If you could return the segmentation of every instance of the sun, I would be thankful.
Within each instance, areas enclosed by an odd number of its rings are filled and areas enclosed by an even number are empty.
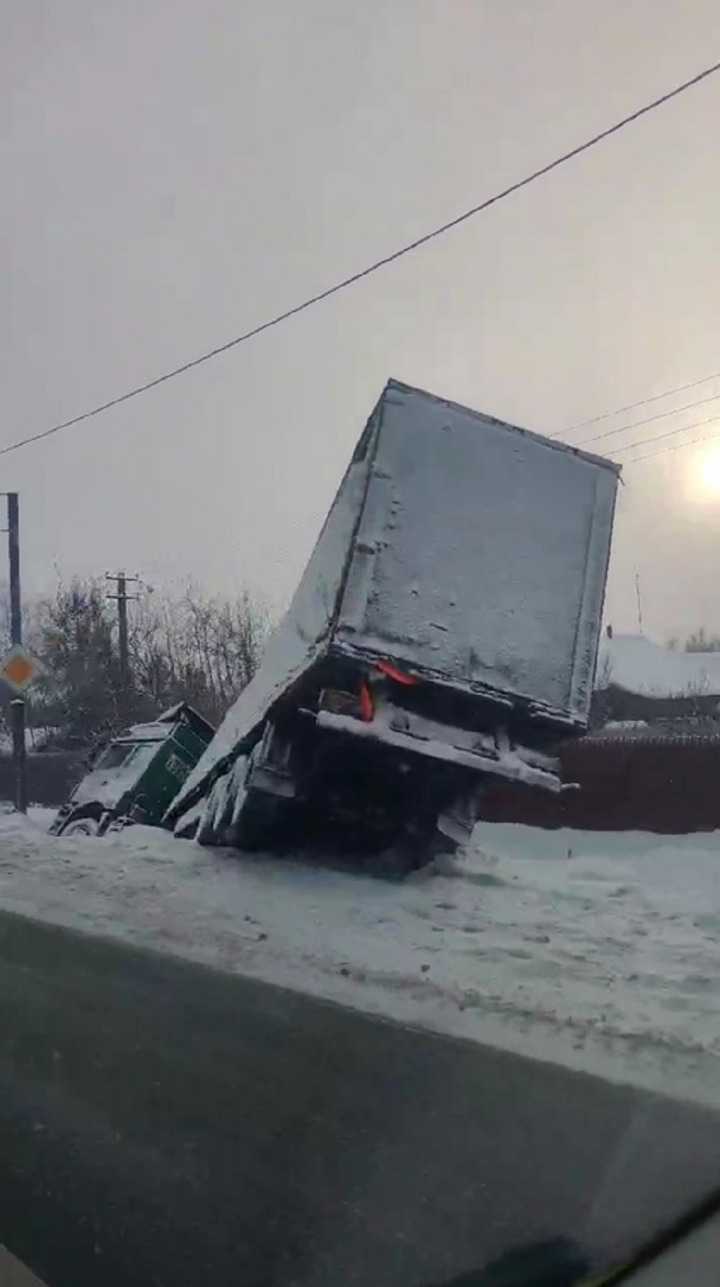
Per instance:
[[[720,445],[714,444],[705,448],[696,455],[692,464],[692,473],[693,489],[697,495],[707,499],[720,497]]]

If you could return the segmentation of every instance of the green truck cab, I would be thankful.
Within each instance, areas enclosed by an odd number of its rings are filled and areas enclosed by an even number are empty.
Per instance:
[[[114,737],[103,749],[89,771],[76,786],[67,802],[61,807],[50,828],[51,834],[62,835],[76,834],[101,835],[110,828],[135,822],[160,827],[164,813],[214,735],[213,727],[184,702],[165,711],[153,722],[133,726]]]

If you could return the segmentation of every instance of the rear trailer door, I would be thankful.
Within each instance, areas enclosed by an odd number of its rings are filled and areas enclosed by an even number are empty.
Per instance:
[[[563,717],[584,722],[591,694],[610,543],[617,478],[617,467],[419,391],[391,383],[383,398],[371,474],[336,628],[335,641],[341,652],[391,658],[458,686],[524,698]]]

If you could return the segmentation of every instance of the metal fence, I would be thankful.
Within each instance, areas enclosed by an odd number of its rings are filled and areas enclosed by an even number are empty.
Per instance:
[[[492,821],[508,821],[549,828],[566,827],[593,830],[640,830],[669,834],[720,830],[720,730],[689,723],[675,729],[653,728],[601,733],[558,747],[566,789],[558,796],[538,789],[511,784],[495,786],[488,791],[483,816]]]
[[[61,751],[53,752],[28,753],[27,759],[28,799],[30,803],[50,807],[58,806],[66,800],[69,793],[84,771],[85,762],[82,756],[76,752]],[[13,800],[13,767],[11,754],[0,754],[0,802]]]
[[[666,834],[720,830],[720,728],[703,729],[689,724],[671,731],[651,727],[614,733],[599,733],[558,748],[566,788],[559,796],[540,789],[507,783],[489,788],[482,816],[491,821],[510,821],[549,829],[564,827],[592,830],[642,830]],[[75,752],[41,752],[28,755],[28,797],[31,803],[58,808],[84,771],[84,760]],[[0,802],[13,799],[13,777],[11,756],[4,754],[0,756]]]

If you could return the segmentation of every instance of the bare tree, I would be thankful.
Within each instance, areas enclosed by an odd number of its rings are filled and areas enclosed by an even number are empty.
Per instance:
[[[707,699],[711,696],[709,680],[706,674],[701,674],[687,684],[681,696],[689,701],[689,714],[693,717],[699,717],[704,713],[707,706]]]
[[[124,693],[119,665],[116,617],[107,599],[103,578],[58,583],[54,594],[26,604],[25,639],[44,666],[43,674],[27,696],[28,728],[54,732],[53,741],[95,745],[128,721],[149,720],[174,703],[185,700],[215,725],[255,672],[268,630],[268,611],[244,590],[233,597],[209,596],[190,583],[178,594],[145,594],[133,604],[130,616],[130,691]],[[7,600],[0,585],[0,650],[9,643]],[[0,735],[5,731],[5,712],[11,697],[10,690],[0,682]]]
[[[31,720],[37,724],[40,718],[48,725],[62,730],[67,737],[89,742],[118,728],[121,718],[122,684],[112,616],[102,581],[74,579],[68,585],[58,584],[54,595],[38,600],[28,612],[27,635],[29,646],[43,663],[43,674],[33,687],[30,702]]]
[[[190,583],[179,597],[162,596],[142,599],[133,615],[130,639],[131,667],[137,690],[160,707],[185,699],[214,724],[218,723],[229,706],[255,672],[268,631],[268,612],[244,590],[233,598],[206,595]]]
[[[703,627],[701,627],[688,637],[684,646],[686,652],[694,653],[711,652],[720,651],[720,637],[708,634]]]

